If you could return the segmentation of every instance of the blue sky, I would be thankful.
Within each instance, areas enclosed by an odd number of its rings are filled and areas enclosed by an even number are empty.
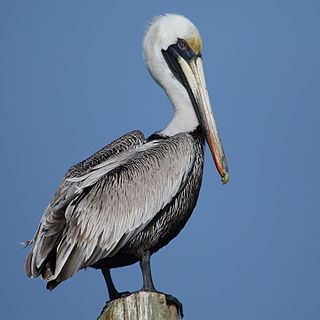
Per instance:
[[[300,1],[151,1],[1,1],[0,6],[0,114],[2,183],[1,264],[2,281],[0,319],[96,319],[107,298],[105,285],[99,270],[81,271],[52,292],[46,292],[44,280],[26,278],[23,265],[27,251],[18,244],[32,237],[43,211],[67,169],[119,136],[133,129],[140,129],[147,135],[166,126],[172,115],[172,109],[165,95],[147,73],[142,56],[142,40],[146,24],[153,16],[167,12],[180,13],[190,18],[199,27],[204,43],[203,55],[208,88],[230,169],[231,179],[227,186],[222,186],[210,155],[206,153],[205,174],[198,204],[188,224],[177,238],[151,258],[155,284],[158,289],[175,295],[184,303],[185,319],[311,320],[320,318],[319,187],[319,146],[320,56],[319,27],[320,1]],[[113,271],[114,279],[120,290],[136,290],[142,286],[140,268],[136,265]]]

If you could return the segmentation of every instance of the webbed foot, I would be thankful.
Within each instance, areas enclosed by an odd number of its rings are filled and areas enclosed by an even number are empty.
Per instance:
[[[126,297],[132,294],[132,292],[127,291],[121,292],[115,291],[117,292],[113,292],[110,296],[109,298],[110,300],[108,302],[112,301],[117,299]]]

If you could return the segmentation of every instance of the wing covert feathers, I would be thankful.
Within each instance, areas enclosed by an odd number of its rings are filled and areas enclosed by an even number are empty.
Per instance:
[[[165,207],[180,190],[193,166],[195,157],[194,142],[191,136],[186,133],[182,133],[168,139],[146,142],[141,132],[135,131],[119,139],[81,163],[73,167],[69,170],[55,196],[46,210],[34,239],[34,245],[29,254],[26,261],[26,270],[28,275],[34,277],[41,274],[44,279],[51,281],[53,286],[73,275],[77,270],[91,265],[103,258],[113,256],[129,241],[145,228],[160,210]],[[121,151],[116,150],[119,146],[123,147]],[[104,154],[103,158],[99,156],[99,152]],[[135,142],[129,144],[128,139]]]
[[[66,174],[54,196],[50,202],[43,215],[37,230],[32,240],[23,243],[27,245],[34,244],[26,259],[25,266],[26,272],[29,277],[36,277],[44,273],[46,262],[51,252],[56,246],[61,239],[62,232],[66,226],[65,210],[76,195],[76,184],[67,180],[68,178],[80,176],[89,171],[91,167],[100,163],[129,149],[142,144],[145,140],[143,133],[137,130],[128,133],[95,153],[87,159],[71,167]],[[52,269],[48,265],[48,270],[44,277],[48,277],[48,273]]]

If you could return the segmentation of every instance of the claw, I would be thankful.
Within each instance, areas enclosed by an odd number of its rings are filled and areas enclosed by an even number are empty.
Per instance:
[[[181,302],[176,298],[173,296],[168,294],[164,294],[166,298],[166,301],[168,305],[174,305],[176,308],[178,312],[179,317],[182,319],[184,317],[183,310],[183,306]]]

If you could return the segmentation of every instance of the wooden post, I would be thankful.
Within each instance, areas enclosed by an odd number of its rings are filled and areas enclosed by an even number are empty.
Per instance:
[[[151,292],[142,292],[137,292],[130,295],[129,296],[108,302],[102,312],[98,320],[180,320],[176,307],[173,305],[167,305],[166,299],[164,294]]]

